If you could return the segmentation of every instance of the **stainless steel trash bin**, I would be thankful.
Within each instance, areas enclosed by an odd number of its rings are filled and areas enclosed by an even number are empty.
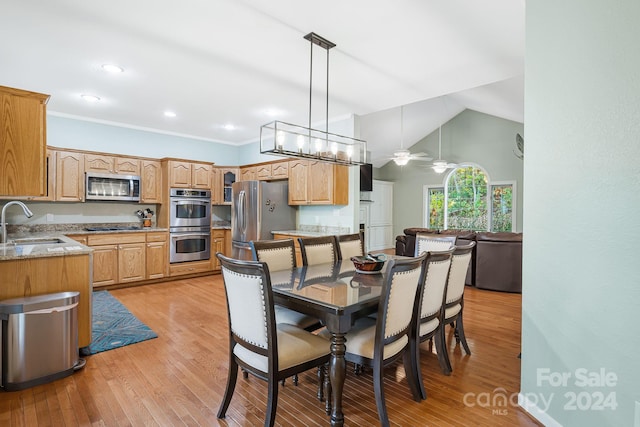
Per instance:
[[[0,301],[0,318],[2,326],[0,334],[2,348],[0,359],[2,368],[0,385],[7,391],[20,390],[70,375],[80,363],[78,352],[78,338],[77,307],[79,300],[79,292],[62,292]]]

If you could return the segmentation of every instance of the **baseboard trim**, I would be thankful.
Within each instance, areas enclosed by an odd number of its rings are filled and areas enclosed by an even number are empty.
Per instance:
[[[518,403],[523,409],[526,412],[534,418],[542,423],[546,427],[562,427],[562,424],[561,424],[553,418],[546,412],[541,409],[534,403],[521,393],[518,393]]]

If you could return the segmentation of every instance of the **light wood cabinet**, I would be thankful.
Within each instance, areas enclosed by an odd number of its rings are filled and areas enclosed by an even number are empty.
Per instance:
[[[78,327],[78,347],[87,347],[91,342],[92,322],[91,301],[90,254],[72,255],[46,257],[28,258],[4,261],[0,262],[0,276],[2,280],[2,286],[0,286],[0,300],[69,291],[78,291],[80,295],[77,311]]]
[[[281,161],[283,162],[276,162],[271,164],[271,179],[287,179],[288,177],[288,165],[289,163],[285,161]]]
[[[27,200],[40,201],[55,201],[55,178],[56,180],[55,171],[55,167],[56,163],[55,156],[55,151],[47,149],[45,166],[46,170],[46,187],[45,194],[42,196],[27,197]]]
[[[86,235],[70,235],[66,236],[69,237],[78,242],[86,246],[87,244],[88,246],[88,236]]]
[[[62,201],[79,202],[84,200],[84,154],[76,152],[56,151],[55,174],[55,201]]]
[[[256,171],[255,167],[241,167],[240,170],[240,181],[256,180]]]
[[[211,189],[211,170],[212,166],[209,164],[186,162],[188,161],[167,160],[168,183],[170,188],[183,188],[206,189]]]
[[[146,279],[146,245],[143,241],[138,243],[124,243],[118,245],[118,282],[121,283],[140,281]]]
[[[225,251],[226,247],[225,236],[225,230],[216,229],[211,231],[211,270],[217,271],[221,269],[219,261],[215,254],[219,252],[225,255],[228,255]]]
[[[212,181],[215,179],[217,183],[216,187],[212,187],[212,191],[217,193],[214,198],[213,193],[211,198],[217,200],[214,202],[212,201],[212,204],[223,205],[230,205],[232,198],[232,184],[237,181],[239,174],[239,168],[233,167],[213,167],[216,171],[212,177]]]
[[[93,250],[93,284],[94,288],[109,285],[116,284],[118,280],[118,247],[115,243],[110,245],[89,245]]]
[[[334,164],[316,161],[298,160],[289,161],[289,205],[344,205],[348,204],[348,167]]]
[[[159,233],[148,232],[146,238],[146,279],[156,279],[165,277],[167,268],[168,251],[167,234],[158,232]]]
[[[161,164],[159,161],[147,160],[142,160],[141,165],[141,203],[154,203],[158,204],[162,203],[162,175]]]
[[[85,166],[85,172],[91,172],[128,175],[140,176],[140,160],[134,158],[114,156],[90,153],[86,153],[84,156]]]
[[[271,179],[272,175],[272,167],[271,163],[267,163],[269,164],[264,164],[258,165],[254,167],[255,173],[255,179],[260,180],[267,180]]]
[[[44,196],[46,188],[46,104],[49,99],[48,95],[0,86],[0,178],[0,196]]]
[[[211,205],[218,205],[222,204],[222,186],[221,171],[218,167],[213,167],[211,171],[211,177],[210,175],[211,183]]]
[[[169,266],[169,275],[172,277],[193,274],[209,272],[211,271],[211,260],[205,260],[203,261],[195,261],[179,263],[171,264]]]

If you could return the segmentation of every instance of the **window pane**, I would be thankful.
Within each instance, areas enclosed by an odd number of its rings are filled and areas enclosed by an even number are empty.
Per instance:
[[[427,226],[431,229],[444,229],[444,188],[429,188],[428,201],[428,222]]]
[[[492,231],[496,232],[503,231],[512,232],[512,226],[513,210],[512,205],[512,185],[492,185],[492,192],[491,200],[492,210]]]
[[[452,229],[464,229],[480,231],[488,231],[487,186],[487,177],[481,169],[469,166],[456,169],[449,177],[447,183],[447,228]]]

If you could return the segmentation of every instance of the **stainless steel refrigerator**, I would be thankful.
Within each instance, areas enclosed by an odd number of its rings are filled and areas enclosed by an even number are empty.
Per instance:
[[[272,230],[294,230],[296,226],[296,208],[288,205],[288,181],[282,181],[267,182],[263,181],[240,181],[232,184],[232,213],[231,220],[232,258],[247,260],[252,258],[249,242],[253,240],[273,240]]]

